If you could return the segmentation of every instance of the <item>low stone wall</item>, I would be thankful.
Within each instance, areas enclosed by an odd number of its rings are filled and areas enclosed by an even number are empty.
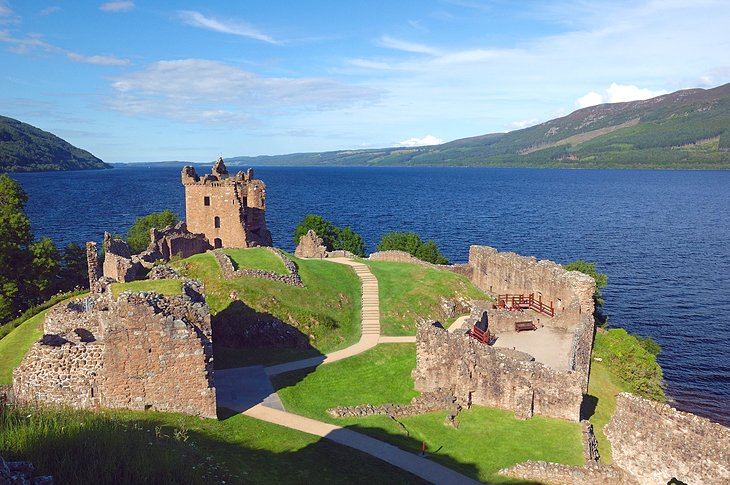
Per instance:
[[[49,475],[35,476],[35,468],[32,462],[26,461],[6,461],[0,455],[0,484],[5,485],[53,485],[54,481],[53,477]]]
[[[614,466],[604,466],[595,464],[583,467],[537,461],[527,461],[508,468],[500,470],[499,474],[522,480],[527,480],[542,483],[551,483],[565,485],[640,485],[622,470]]]
[[[94,296],[92,305],[81,299],[55,306],[46,316],[44,337],[33,344],[21,363],[13,372],[13,391],[17,402],[39,402],[67,405],[79,408],[103,407],[169,411],[212,417],[216,417],[216,403],[212,369],[212,336],[210,314],[202,293],[202,284],[185,280],[181,296],[165,297],[154,292],[140,293],[125,292],[115,301],[111,301],[108,292]]]
[[[679,411],[670,406],[625,393],[617,395],[615,413],[604,431],[611,443],[613,459],[616,464],[634,476],[640,483],[650,485],[664,485],[672,478],[693,484],[711,484],[730,483],[730,429],[693,414]]]
[[[412,373],[416,389],[426,393],[441,388],[451,390],[461,406],[477,404],[512,410],[518,418],[526,419],[534,415],[539,415],[579,422],[582,399],[582,376],[572,371],[558,371],[549,368],[525,353],[509,349],[495,348],[482,344],[462,334],[449,333],[438,324],[425,322],[418,325],[416,344],[417,351],[416,366]]]
[[[329,409],[327,412],[333,417],[339,418],[346,417],[360,417],[378,415],[384,415],[395,417],[416,415],[434,411],[456,408],[458,405],[455,397],[449,390],[439,389],[433,392],[427,392],[413,398],[409,404],[360,405],[354,406],[341,406]]]
[[[293,286],[300,287],[304,286],[295,263],[277,248],[268,248],[275,254],[280,257],[290,274],[282,274],[256,269],[243,269],[235,270],[231,259],[224,253],[222,249],[218,249],[211,251],[218,262],[224,277],[227,279],[247,277],[252,278],[259,278],[286,284]]]

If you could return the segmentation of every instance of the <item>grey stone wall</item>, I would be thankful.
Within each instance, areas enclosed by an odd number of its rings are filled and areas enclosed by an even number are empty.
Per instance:
[[[451,389],[461,405],[477,404],[502,408],[514,411],[516,416],[523,419],[538,415],[574,421],[579,421],[582,398],[582,375],[572,371],[558,371],[549,368],[525,353],[509,349],[493,348],[475,341],[462,334],[449,333],[438,324],[424,322],[418,325],[416,346],[417,350],[416,367],[413,372],[416,389],[423,392],[434,391],[440,388]]]
[[[595,464],[584,467],[580,467],[540,461],[528,461],[499,471],[501,475],[523,480],[527,480],[542,483],[551,483],[565,485],[640,485],[622,470],[614,466],[604,466]]]
[[[243,269],[235,270],[231,259],[220,249],[211,251],[218,262],[224,277],[227,279],[247,277],[252,278],[259,278],[299,287],[304,287],[296,265],[287,255],[277,248],[267,248],[281,258],[289,274],[282,274],[256,269]]]
[[[615,413],[604,431],[611,443],[614,463],[633,475],[640,483],[648,485],[665,485],[672,477],[693,485],[730,483],[730,429],[693,414],[679,411],[666,404],[659,403],[626,393],[617,396]]]

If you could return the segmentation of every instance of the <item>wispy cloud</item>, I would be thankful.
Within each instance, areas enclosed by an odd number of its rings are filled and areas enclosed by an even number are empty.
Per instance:
[[[527,128],[535,125],[539,123],[539,120],[536,118],[532,118],[525,120],[515,121],[510,124],[511,129],[517,130]]]
[[[50,14],[56,13],[62,10],[60,6],[49,6],[49,7],[42,9],[39,13],[40,15],[45,16],[52,15]]]
[[[242,21],[226,20],[219,19],[208,16],[196,11],[183,10],[178,12],[179,17],[185,24],[218,32],[257,40],[273,44],[279,44],[280,42],[250,25]]]
[[[604,103],[614,103],[641,100],[647,99],[669,93],[667,90],[652,90],[645,88],[641,88],[634,85],[620,85],[616,83],[612,83],[606,90],[604,95],[591,91],[577,100],[576,104],[581,108],[592,106]]]
[[[183,121],[217,123],[251,122],[262,112],[269,116],[287,113],[293,110],[308,109],[325,110],[336,109],[378,99],[380,93],[374,89],[342,84],[334,79],[309,77],[297,78],[284,78],[266,77],[217,61],[201,59],[184,59],[155,62],[143,70],[117,78],[112,85],[119,95],[108,103],[112,109],[130,114],[143,114],[174,118]]]
[[[441,54],[440,50],[431,47],[424,44],[414,43],[394,38],[388,35],[383,35],[379,40],[379,45],[388,48],[408,52],[425,54],[433,56],[437,56]]]
[[[110,1],[102,4],[99,8],[103,11],[116,13],[119,12],[127,12],[132,11],[135,7],[134,1]]]
[[[7,1],[5,0],[0,0],[0,17],[6,17],[12,15],[12,11],[8,5]]]
[[[9,50],[14,53],[22,55],[28,54],[37,50],[64,55],[70,60],[76,62],[100,65],[124,65],[129,64],[129,60],[108,55],[85,55],[53,45],[44,41],[40,35],[36,34],[32,34],[22,38],[15,37],[6,30],[0,31],[0,42],[11,44]]]
[[[421,138],[413,137],[398,143],[398,146],[405,147],[414,147],[436,145],[441,144],[445,141],[432,135],[427,135]]]

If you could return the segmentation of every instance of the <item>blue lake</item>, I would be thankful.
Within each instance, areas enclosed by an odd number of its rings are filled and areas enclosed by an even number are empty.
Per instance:
[[[293,251],[292,233],[297,223],[308,213],[320,214],[340,225],[350,225],[363,236],[371,252],[383,233],[395,231],[413,231],[436,242],[451,262],[466,262],[471,243],[564,263],[577,259],[592,261],[610,278],[604,293],[610,324],[656,339],[664,348],[659,359],[665,373],[668,394],[677,406],[730,426],[730,171],[642,171],[448,168],[260,167],[254,171],[267,185],[267,222],[277,246]],[[51,237],[59,246],[71,242],[100,241],[105,230],[124,234],[136,217],[169,208],[184,218],[184,201],[179,168],[140,165],[103,171],[22,174],[12,175],[22,183],[30,198],[27,209],[36,237]],[[198,168],[199,173],[209,171],[210,165]]]

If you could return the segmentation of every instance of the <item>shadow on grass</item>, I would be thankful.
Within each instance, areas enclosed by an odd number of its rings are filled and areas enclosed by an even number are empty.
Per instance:
[[[316,348],[312,347],[307,336],[295,327],[283,322],[272,314],[257,311],[239,300],[235,300],[212,318],[214,364],[216,369],[223,369],[256,365],[269,365],[323,355]]]
[[[416,477],[363,453],[302,433],[285,429],[243,416],[238,416],[222,422],[166,413],[114,411],[101,413],[33,408],[23,408],[12,411],[0,411],[0,435],[7,433],[6,438],[0,438],[0,453],[8,460],[28,460],[34,463],[37,474],[52,474],[56,483],[91,484],[200,484],[221,483],[425,483]]]

